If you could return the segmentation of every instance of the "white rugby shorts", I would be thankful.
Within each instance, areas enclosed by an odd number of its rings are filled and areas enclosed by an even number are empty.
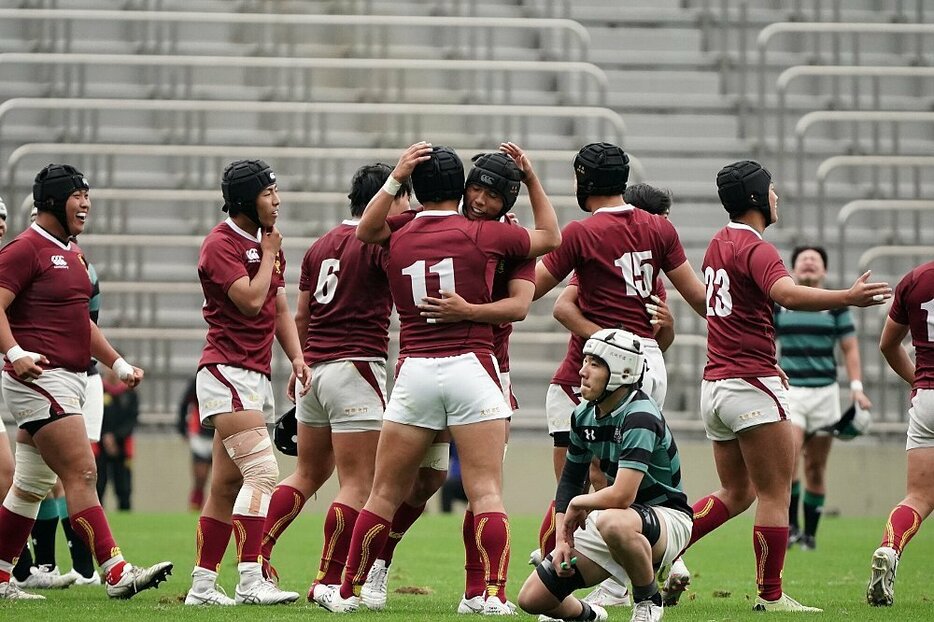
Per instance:
[[[273,423],[275,415],[274,397],[271,382],[265,375],[255,371],[219,364],[205,366],[198,371],[196,378],[196,389],[199,405],[200,421],[205,428],[214,428],[210,418],[218,414],[245,411],[258,411],[263,413],[267,423]]]
[[[908,413],[909,419],[906,450],[934,447],[934,389],[918,389],[912,398]]]
[[[87,377],[86,372],[74,372],[60,368],[44,369],[39,378],[31,381],[22,380],[7,372],[2,372],[2,391],[5,402],[17,426],[21,427],[25,424],[51,418],[50,409],[58,416],[65,414],[81,414],[86,395]]]
[[[822,428],[837,423],[842,415],[840,403],[840,394],[839,385],[835,382],[822,387],[799,387],[791,386],[787,391],[787,399],[789,406],[788,418],[796,426],[804,430],[806,434],[814,434]]]
[[[727,441],[735,439],[739,432],[759,425],[781,421],[787,418],[789,409],[786,391],[778,376],[755,378],[732,378],[714,381],[703,380],[700,407],[708,439],[715,441]]]
[[[381,360],[339,360],[317,363],[311,367],[311,387],[305,396],[300,395],[298,383],[295,388],[298,402],[296,417],[300,423],[314,427],[331,427],[333,433],[379,430],[385,408],[386,364]]]
[[[587,517],[584,529],[578,528],[574,534],[574,549],[608,572],[620,585],[628,585],[630,580],[623,566],[612,555],[597,527],[597,520],[602,513],[609,510],[593,510]],[[693,521],[692,517],[683,512],[660,506],[650,506],[655,513],[660,524],[664,524],[667,535],[667,541],[662,560],[654,566],[660,567],[673,562],[687,545],[690,539]]]
[[[406,357],[399,364],[396,379],[384,417],[388,421],[429,429],[440,430],[453,425],[464,425],[511,417],[511,411],[498,380],[499,374],[496,360],[491,354],[481,355],[467,353],[449,357]]]

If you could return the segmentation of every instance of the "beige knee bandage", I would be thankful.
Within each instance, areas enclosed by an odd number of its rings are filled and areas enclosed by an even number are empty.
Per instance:
[[[57,476],[48,466],[42,458],[37,449],[24,443],[16,443],[15,466],[12,487],[3,503],[10,511],[29,518],[35,518],[41,502],[52,488],[57,480]]]
[[[271,440],[265,427],[259,427],[236,433],[224,439],[223,443],[230,457],[240,470],[244,481],[234,503],[233,513],[246,516],[266,516],[268,509],[269,501],[278,479],[279,473],[278,466],[273,453]]]

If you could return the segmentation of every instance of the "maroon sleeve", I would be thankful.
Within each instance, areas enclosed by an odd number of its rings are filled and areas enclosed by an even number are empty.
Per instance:
[[[887,316],[894,321],[902,325],[910,325],[907,299],[908,293],[913,285],[914,277],[914,270],[901,279],[895,290],[893,298],[893,303]]]
[[[663,271],[667,272],[677,268],[684,263],[687,259],[684,249],[676,230],[670,221],[660,217],[660,232],[665,253],[661,260],[660,266]]]
[[[579,287],[579,280],[576,273],[574,273],[571,277],[571,278],[568,284],[570,286]]]
[[[203,253],[204,261],[202,266],[206,274],[211,281],[221,286],[224,292],[228,291],[231,285],[240,278],[249,276],[240,251],[233,242],[222,238],[211,240]]]
[[[523,228],[493,221],[483,221],[479,223],[477,244],[488,254],[506,257],[527,257],[531,245],[529,233]]]
[[[413,220],[418,212],[415,210],[406,210],[405,212],[387,218],[386,223],[392,233],[396,231]]]
[[[312,245],[306,252],[303,258],[301,266],[301,271],[299,281],[299,291],[310,291],[312,286],[310,280],[314,277],[310,274],[313,250],[316,245]]]
[[[0,287],[4,288],[17,295],[34,279],[38,272],[38,267],[34,250],[30,243],[21,239],[15,239],[0,251]]]
[[[777,250],[774,246],[766,242],[762,242],[752,246],[749,252],[748,264],[749,274],[762,292],[768,295],[773,285],[780,279],[789,275]]]
[[[536,263],[534,259],[524,259],[511,265],[508,270],[508,280],[524,280],[532,282],[534,285],[535,279],[535,267]]]
[[[575,267],[576,260],[580,255],[580,240],[581,222],[573,221],[562,230],[562,241],[559,247],[544,256],[543,261],[546,268],[557,281],[562,281]]]

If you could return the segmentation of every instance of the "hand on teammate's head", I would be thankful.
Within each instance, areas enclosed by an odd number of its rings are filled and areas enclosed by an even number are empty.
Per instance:
[[[401,181],[406,178],[410,177],[415,168],[419,163],[427,161],[431,157],[432,145],[425,141],[420,141],[411,145],[402,153],[396,166],[393,170],[392,175],[397,181]]]

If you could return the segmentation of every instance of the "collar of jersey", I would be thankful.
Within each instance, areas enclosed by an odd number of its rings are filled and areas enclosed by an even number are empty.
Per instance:
[[[36,223],[31,223],[30,228],[37,232],[41,236],[54,243],[60,247],[65,250],[71,250],[71,241],[66,245],[62,243],[59,239],[49,233],[44,229]]]
[[[253,242],[261,242],[260,233],[260,229],[257,230],[257,235],[253,236],[248,233],[242,229],[229,217],[225,221],[228,226],[235,232],[245,238]]]
[[[763,239],[762,235],[756,230],[752,227],[747,224],[732,221],[728,223],[727,227],[735,229],[744,230],[742,229],[748,230],[756,235],[759,239]]]
[[[597,405],[594,401],[595,419],[603,419],[614,416],[618,412],[625,408],[634,399],[636,394],[641,388],[634,388],[626,398],[610,412],[600,417],[597,416]]]
[[[360,221],[358,220],[360,219],[347,219],[342,221],[343,226],[344,225],[353,226],[358,226]]]
[[[594,211],[593,214],[602,213],[600,212],[611,213],[618,213],[634,209],[634,206],[625,203],[622,205],[618,206],[602,207]]]
[[[414,218],[417,218],[425,216],[442,217],[460,215],[457,211],[441,210],[425,210],[417,213]]]

